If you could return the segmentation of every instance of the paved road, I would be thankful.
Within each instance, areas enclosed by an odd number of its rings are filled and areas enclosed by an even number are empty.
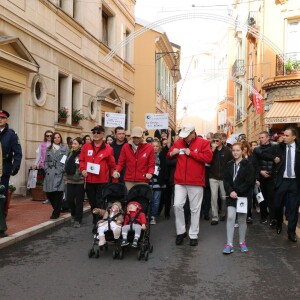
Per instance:
[[[92,244],[91,225],[91,217],[87,216],[81,229],[74,229],[67,224],[7,248],[0,250],[0,291],[2,300],[13,299],[92,299],[231,299],[300,299],[300,241],[295,244],[287,240],[285,233],[278,237],[269,227],[256,223],[248,227],[248,243],[250,252],[246,254],[238,251],[229,256],[222,255],[222,251],[225,241],[225,222],[221,223],[217,226],[211,226],[208,221],[201,220],[201,232],[198,246],[193,248],[188,245],[188,239],[183,246],[175,246],[175,233],[173,220],[162,220],[152,229],[152,240],[155,250],[150,256],[148,262],[138,261],[136,248],[126,253],[124,260],[113,260],[111,249],[102,253],[99,259],[89,259],[87,253]]]

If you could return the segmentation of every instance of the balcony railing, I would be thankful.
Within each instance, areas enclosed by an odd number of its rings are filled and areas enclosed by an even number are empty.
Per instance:
[[[234,77],[241,76],[245,75],[246,68],[245,67],[245,61],[242,59],[237,59],[234,63],[232,69],[232,76]]]
[[[280,56],[276,54],[276,76],[283,76],[292,74],[296,74],[300,73],[300,52],[293,52],[291,53],[284,53],[286,54]]]

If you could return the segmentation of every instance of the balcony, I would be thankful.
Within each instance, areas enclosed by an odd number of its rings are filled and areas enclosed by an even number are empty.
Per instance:
[[[245,66],[245,61],[242,59],[237,59],[234,63],[232,69],[232,75],[233,77],[244,76],[245,74],[246,69]]]
[[[282,56],[276,55],[276,76],[280,76],[293,75],[300,74],[300,52],[293,52],[291,53],[286,53]]]

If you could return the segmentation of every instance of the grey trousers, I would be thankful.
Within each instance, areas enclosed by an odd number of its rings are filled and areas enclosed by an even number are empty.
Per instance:
[[[226,226],[227,230],[227,244],[233,245],[234,228],[236,217],[236,213],[238,217],[238,221],[239,227],[238,226],[239,232],[239,241],[240,243],[244,243],[246,234],[247,226],[246,220],[247,214],[243,213],[238,213],[238,214],[236,212],[236,208],[232,206],[228,206],[227,209],[227,222]]]

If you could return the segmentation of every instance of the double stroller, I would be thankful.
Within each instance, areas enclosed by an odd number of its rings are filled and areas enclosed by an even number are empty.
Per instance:
[[[138,202],[141,207],[141,211],[147,216],[146,226],[146,230],[142,231],[141,235],[138,241],[137,247],[139,251],[137,256],[140,261],[143,257],[147,262],[149,254],[153,251],[153,247],[150,243],[150,223],[149,225],[151,207],[152,191],[150,186],[146,184],[137,185],[129,190],[128,195],[125,185],[118,183],[111,183],[104,188],[102,196],[107,208],[110,208],[113,203],[117,201],[121,203],[123,211],[126,211],[126,204],[132,201]],[[113,244],[113,250],[112,254],[114,259],[118,258],[123,260],[124,254],[124,250],[129,247],[121,247],[122,240],[122,236],[115,238],[111,225],[116,221],[115,217],[109,216],[102,221],[107,222],[108,228],[104,233],[106,242],[103,246],[99,246],[99,237],[98,233],[95,233],[92,247],[88,253],[89,258],[94,256],[99,259],[100,251],[108,250],[108,244]],[[132,229],[132,224],[134,223],[134,219],[130,219],[129,225],[131,227],[128,233],[127,239],[130,245],[133,243],[135,233]]]

